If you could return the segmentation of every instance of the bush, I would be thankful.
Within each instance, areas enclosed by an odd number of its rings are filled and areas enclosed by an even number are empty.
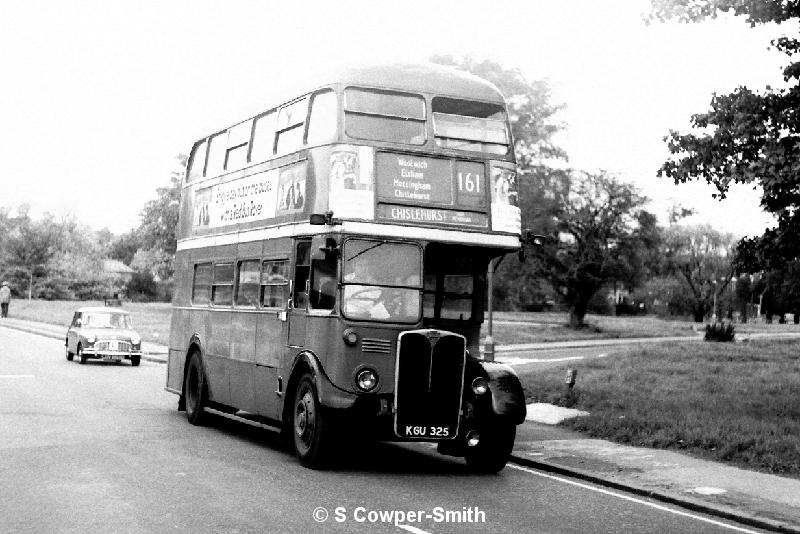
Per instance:
[[[729,342],[734,340],[735,329],[734,328],[733,323],[715,322],[716,323],[706,325],[706,330],[704,339],[707,341]]]

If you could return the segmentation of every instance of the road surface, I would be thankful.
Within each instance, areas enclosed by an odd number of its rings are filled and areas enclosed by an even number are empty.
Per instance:
[[[355,447],[329,471],[311,471],[300,466],[274,433],[217,418],[207,427],[192,427],[176,409],[177,397],[164,391],[165,365],[145,361],[140,365],[66,362],[63,342],[0,327],[0,532],[65,533],[175,533],[366,532],[465,533],[576,532],[753,532],[721,521],[511,464],[498,476],[470,475],[461,460],[440,456],[428,446],[384,444]]]

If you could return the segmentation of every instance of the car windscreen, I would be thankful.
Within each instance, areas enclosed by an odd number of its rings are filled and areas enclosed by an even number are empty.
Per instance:
[[[104,313],[99,312],[95,313],[84,314],[83,327],[100,328],[114,328],[131,329],[131,324],[130,318],[127,314],[115,313]]]

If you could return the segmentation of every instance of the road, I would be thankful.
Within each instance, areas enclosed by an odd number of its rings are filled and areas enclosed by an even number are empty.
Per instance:
[[[468,473],[460,460],[439,456],[429,446],[382,444],[353,448],[331,471],[317,472],[303,468],[281,445],[277,434],[220,419],[205,427],[192,427],[176,409],[177,397],[164,391],[165,365],[146,361],[139,367],[91,362],[84,365],[65,361],[62,342],[0,327],[0,532],[64,533],[215,532],[408,532],[437,534],[451,532],[751,532],[706,517],[511,464],[498,476],[478,476]],[[398,525],[379,517],[393,511],[423,511],[421,521],[408,517]],[[449,511],[451,522],[435,521]]]

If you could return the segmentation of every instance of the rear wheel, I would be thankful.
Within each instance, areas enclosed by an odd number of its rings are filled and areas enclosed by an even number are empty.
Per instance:
[[[203,425],[208,415],[203,411],[207,400],[207,392],[206,379],[199,354],[195,352],[190,357],[186,375],[184,382],[184,394],[187,418],[190,423],[194,425]]]
[[[329,420],[330,414],[326,412],[320,403],[312,375],[306,374],[301,379],[295,390],[291,423],[294,448],[302,465],[312,469],[318,469],[324,467],[330,458],[332,445],[332,431]]]
[[[80,364],[85,364],[87,360],[86,356],[83,352],[83,348],[79,345],[78,344],[77,351],[77,355],[79,359]]]
[[[479,434],[479,442],[476,446],[468,448],[465,455],[466,462],[470,469],[479,473],[497,473],[504,468],[512,452],[515,440],[516,426],[510,423],[496,422],[491,424],[482,425],[478,430]]]
[[[130,361],[131,359],[131,365],[134,366],[139,366],[140,364],[141,356],[135,355],[137,356],[131,356]]]

